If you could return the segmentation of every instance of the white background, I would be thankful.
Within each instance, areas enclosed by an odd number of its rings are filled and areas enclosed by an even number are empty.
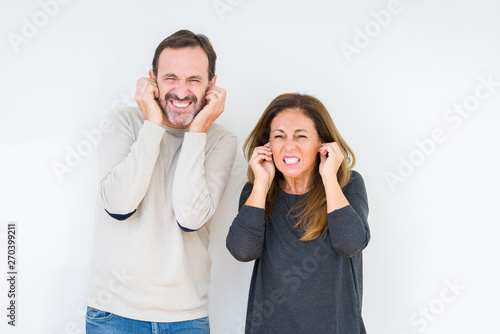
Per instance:
[[[0,89],[2,108],[0,119],[0,269],[0,333],[83,333],[85,301],[93,232],[94,206],[97,186],[95,146],[86,137],[99,130],[99,123],[113,107],[132,104],[136,79],[146,75],[157,43],[182,27],[209,36],[217,53],[217,84],[227,90],[226,112],[217,121],[237,134],[240,146],[232,179],[213,221],[210,250],[213,258],[210,313],[213,334],[242,333],[252,263],[237,263],[225,249],[225,236],[236,213],[239,193],[246,177],[246,165],[240,147],[268,103],[280,93],[295,92],[312,94],[324,102],[341,132],[358,157],[357,169],[365,179],[369,197],[372,240],[364,252],[364,319],[369,334],[454,333],[499,333],[500,290],[498,286],[499,182],[500,60],[500,1],[403,0],[391,6],[389,0],[337,1],[194,0],[178,1],[74,1],[36,0],[14,1],[0,0]],[[6,233],[8,222],[18,222],[18,292],[17,327],[7,326]],[[53,163],[67,165],[68,151],[83,153],[59,179]],[[471,110],[464,118],[448,112],[453,106],[468,103]],[[386,175],[404,174],[392,187]],[[488,90],[481,86],[481,78],[497,83]],[[432,132],[441,131],[440,142],[431,144]],[[413,161],[413,167],[402,167],[403,161]],[[384,17],[388,7],[396,10]],[[357,53],[342,52],[349,47]],[[416,142],[427,143],[422,150]],[[473,97],[478,91],[482,100]]]

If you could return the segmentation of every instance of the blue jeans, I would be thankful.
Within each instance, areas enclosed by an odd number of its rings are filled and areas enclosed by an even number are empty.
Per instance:
[[[122,317],[108,312],[92,309],[87,306],[86,323],[86,333],[91,334],[165,334],[209,334],[210,332],[208,317],[187,321],[164,323],[160,323],[136,320]]]

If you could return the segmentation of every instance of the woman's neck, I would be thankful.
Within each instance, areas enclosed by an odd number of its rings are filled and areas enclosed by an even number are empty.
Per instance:
[[[299,195],[307,193],[310,189],[310,177],[304,177],[300,178],[296,177],[288,177],[284,176],[284,180],[282,185],[281,188],[286,193]]]

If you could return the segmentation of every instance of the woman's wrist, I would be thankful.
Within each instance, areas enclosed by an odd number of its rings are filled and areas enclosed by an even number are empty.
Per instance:
[[[253,189],[257,190],[257,191],[265,193],[266,196],[269,189],[271,184],[266,181],[262,180],[255,179],[253,185]]]
[[[325,187],[325,188],[329,188],[333,186],[338,186],[340,187],[337,176],[336,174],[331,176],[327,175],[323,175],[322,177],[322,181]]]

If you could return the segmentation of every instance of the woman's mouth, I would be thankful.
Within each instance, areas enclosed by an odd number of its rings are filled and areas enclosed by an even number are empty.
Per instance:
[[[284,156],[282,160],[286,167],[292,167],[298,165],[300,161],[300,158],[296,156]]]

